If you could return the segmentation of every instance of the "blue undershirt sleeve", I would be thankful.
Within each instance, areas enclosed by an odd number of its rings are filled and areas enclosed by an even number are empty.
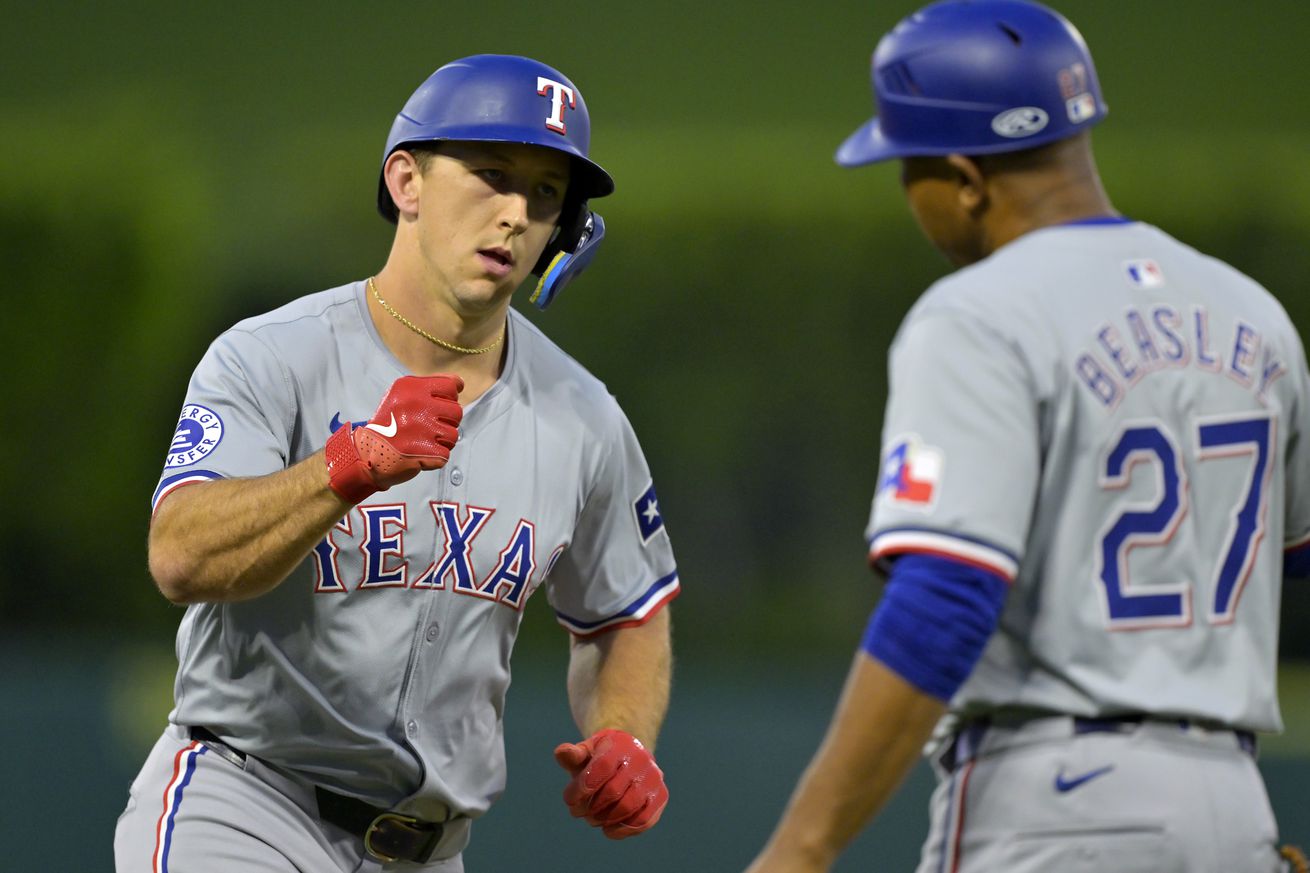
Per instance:
[[[1310,578],[1310,543],[1285,552],[1284,557],[1284,578],[1293,579],[1303,579]]]
[[[949,700],[972,672],[998,622],[1010,585],[1001,575],[954,559],[930,555],[904,554],[895,561],[881,601],[872,615],[862,641],[862,649],[922,691],[943,700]]]

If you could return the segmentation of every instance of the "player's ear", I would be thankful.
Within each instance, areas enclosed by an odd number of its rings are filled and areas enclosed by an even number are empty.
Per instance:
[[[383,168],[383,177],[389,193],[400,215],[412,217],[417,215],[423,175],[417,159],[412,153],[404,149],[398,149],[387,158]]]
[[[986,178],[978,162],[967,156],[952,153],[945,158],[951,169],[957,188],[957,197],[960,207],[972,215],[977,215],[987,204],[988,199]]]

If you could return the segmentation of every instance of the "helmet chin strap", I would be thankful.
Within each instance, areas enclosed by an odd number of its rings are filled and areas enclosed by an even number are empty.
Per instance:
[[[541,273],[541,278],[528,300],[544,311],[568,283],[584,271],[593,259],[605,233],[605,224],[601,216],[595,213],[588,213],[585,223],[577,242],[571,251],[563,250],[557,253]]]

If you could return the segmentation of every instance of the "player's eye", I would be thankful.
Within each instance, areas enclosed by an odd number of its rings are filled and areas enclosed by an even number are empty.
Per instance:
[[[506,176],[503,169],[487,167],[475,171],[479,177],[489,184],[496,185],[502,182]]]
[[[562,196],[562,192],[559,187],[551,183],[543,183],[538,186],[538,193],[542,198],[550,200],[559,200]]]

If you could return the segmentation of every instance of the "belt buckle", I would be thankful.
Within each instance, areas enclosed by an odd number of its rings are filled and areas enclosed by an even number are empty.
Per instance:
[[[368,854],[386,864],[400,860],[399,856],[392,856],[374,847],[372,843],[374,834],[385,821],[393,821],[413,827],[420,826],[420,820],[414,817],[394,812],[388,811],[380,814],[373,820],[365,831],[363,840],[365,849]]]

